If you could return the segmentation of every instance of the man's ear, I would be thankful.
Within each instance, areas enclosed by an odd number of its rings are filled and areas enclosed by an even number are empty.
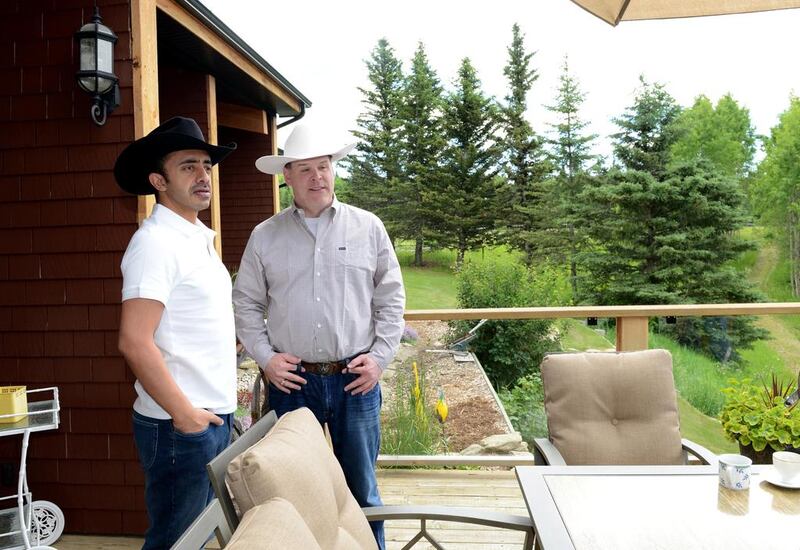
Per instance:
[[[155,172],[151,172],[148,176],[149,181],[152,186],[158,191],[166,191],[166,182],[164,177],[160,174]]]

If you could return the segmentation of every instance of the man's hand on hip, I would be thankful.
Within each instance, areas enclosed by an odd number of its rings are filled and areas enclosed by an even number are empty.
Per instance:
[[[352,391],[352,395],[365,394],[372,390],[378,383],[383,371],[373,358],[368,354],[362,354],[353,359],[347,366],[347,372],[358,375],[356,379],[345,387],[343,391]]]
[[[207,429],[210,423],[220,426],[224,423],[221,418],[205,409],[199,408],[194,408],[185,416],[173,418],[173,428],[179,432],[186,434],[198,433]]]
[[[291,390],[300,390],[302,385],[306,385],[306,380],[297,374],[298,366],[301,360],[299,357],[286,353],[277,353],[268,362],[264,370],[266,375],[269,380],[276,388],[285,393],[291,393]],[[301,366],[299,371],[303,371]]]

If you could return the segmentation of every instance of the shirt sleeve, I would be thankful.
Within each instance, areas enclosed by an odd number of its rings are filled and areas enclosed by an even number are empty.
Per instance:
[[[174,251],[169,250],[165,245],[164,241],[146,232],[137,232],[132,239],[122,259],[121,268],[123,278],[122,301],[138,298],[144,298],[158,301],[166,305],[172,290],[179,279],[179,273]]]
[[[263,265],[256,242],[259,235],[254,231],[251,235],[242,257],[232,292],[237,336],[248,352],[263,370],[271,358],[276,354],[270,343],[264,320],[267,306],[267,283]]]
[[[399,346],[405,323],[403,317],[405,305],[405,293],[400,266],[390,239],[382,223],[376,217],[377,249],[377,267],[373,279],[375,286],[372,302],[372,312],[375,334],[375,339],[370,352],[380,367],[384,370],[394,357]]]

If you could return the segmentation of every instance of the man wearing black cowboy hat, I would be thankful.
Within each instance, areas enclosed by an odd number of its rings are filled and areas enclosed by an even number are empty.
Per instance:
[[[130,144],[118,157],[113,173],[121,189],[137,195],[156,194],[158,204],[132,237],[122,261],[123,280],[119,348],[136,377],[135,388],[138,396],[134,404],[133,431],[139,457],[145,473],[145,496],[149,521],[144,550],[170,548],[210,500],[212,493],[204,466],[229,444],[232,417],[236,407],[236,353],[230,277],[212,245],[215,233],[198,220],[198,212],[209,207],[211,198],[211,168],[236,148],[207,144],[195,120],[178,117],[168,120],[146,136]]]

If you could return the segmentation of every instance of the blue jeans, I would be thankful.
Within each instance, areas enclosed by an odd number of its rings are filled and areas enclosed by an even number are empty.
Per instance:
[[[206,464],[229,445],[233,414],[217,415],[225,421],[222,426],[210,425],[206,430],[196,433],[184,434],[175,430],[171,420],[161,420],[141,415],[133,411],[133,433],[140,461],[145,473],[145,499],[149,522],[143,550],[154,550],[169,549],[212,499],[213,493],[206,471]]]
[[[344,391],[344,387],[357,378],[356,374],[340,374],[324,376],[303,372],[297,372],[308,381],[299,391],[294,390],[288,395],[269,384],[269,406],[278,416],[301,407],[309,407],[321,424],[327,423],[330,431],[334,453],[342,468],[348,487],[361,507],[383,505],[378,490],[375,468],[380,444],[380,410],[382,399],[379,384],[366,394],[354,396]],[[380,550],[385,549],[383,521],[369,523]]]

